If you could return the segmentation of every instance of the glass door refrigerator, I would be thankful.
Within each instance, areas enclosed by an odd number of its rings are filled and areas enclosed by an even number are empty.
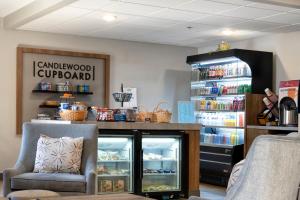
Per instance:
[[[191,101],[195,102],[195,117],[197,122],[202,124],[202,128],[200,138],[200,173],[201,181],[221,185],[226,185],[230,175],[233,165],[243,158],[243,147],[247,124],[246,114],[247,110],[246,106],[246,93],[264,93],[264,88],[272,88],[272,68],[273,54],[269,52],[256,51],[240,49],[229,49],[231,50],[213,52],[195,55],[187,57],[187,63],[192,67],[191,88]]]
[[[98,192],[99,194],[108,193],[122,193],[120,192],[132,193],[134,190],[134,171],[133,167],[134,161],[134,135],[127,133],[118,133],[114,132],[116,133],[100,134],[98,138],[98,153],[97,168]]]
[[[183,134],[178,132],[167,133],[159,134],[159,132],[154,133],[154,132],[151,133],[143,132],[141,138],[140,167],[140,191],[143,195],[151,197],[160,199],[164,199],[177,198],[185,195],[185,179],[182,175],[186,169],[184,164],[186,163],[183,156],[184,154],[184,141]]]

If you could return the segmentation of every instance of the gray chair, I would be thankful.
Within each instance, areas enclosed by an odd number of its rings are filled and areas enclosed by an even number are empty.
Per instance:
[[[96,194],[96,173],[97,151],[97,129],[96,125],[82,124],[50,124],[28,123],[23,124],[22,142],[19,157],[14,167],[14,168],[3,170],[3,195],[7,196],[10,192],[18,190],[35,189],[39,189],[50,190],[62,193],[83,194]],[[81,167],[81,174],[51,173],[33,173],[37,144],[37,143],[41,133],[50,137],[60,137],[64,136],[75,137],[84,137]]]
[[[246,160],[239,176],[233,186],[226,194],[225,200],[292,200],[296,200],[298,197],[298,192],[300,180],[300,137],[280,136],[269,135],[267,136],[261,136],[257,137],[251,146],[250,150],[247,155]],[[200,200],[202,197],[190,197],[190,200]]]

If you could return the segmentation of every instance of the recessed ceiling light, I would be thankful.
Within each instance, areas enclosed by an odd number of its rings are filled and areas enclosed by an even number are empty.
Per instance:
[[[105,15],[101,18],[105,21],[108,22],[112,22],[116,20],[117,18],[117,16],[112,15],[108,14],[106,15]]]
[[[230,29],[226,29],[222,31],[222,34],[228,36],[239,35],[239,31],[235,31]]]

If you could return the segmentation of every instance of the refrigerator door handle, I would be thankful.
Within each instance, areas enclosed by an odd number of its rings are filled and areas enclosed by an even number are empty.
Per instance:
[[[140,155],[141,155],[140,160],[140,170],[141,168],[140,173],[140,178],[142,181],[143,177],[143,170],[144,172],[143,165],[143,150],[141,150]]]

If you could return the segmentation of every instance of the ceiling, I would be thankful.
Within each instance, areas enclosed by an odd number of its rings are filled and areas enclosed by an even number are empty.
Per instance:
[[[94,37],[126,40],[195,47],[202,47],[216,44],[223,40],[231,42],[260,36],[268,34],[295,31],[300,31],[300,11],[296,5],[270,4],[268,0],[268,4],[258,2],[242,0],[53,0],[53,5],[42,4],[43,0],[0,0],[0,17],[4,17],[4,23],[6,28],[12,28],[20,30],[25,30],[46,32],[77,35]],[[102,18],[106,14],[111,14],[117,17],[116,21],[109,23],[104,21]],[[234,31],[231,35],[225,35],[224,31],[229,29]],[[11,22],[17,22],[14,26],[10,26]]]

